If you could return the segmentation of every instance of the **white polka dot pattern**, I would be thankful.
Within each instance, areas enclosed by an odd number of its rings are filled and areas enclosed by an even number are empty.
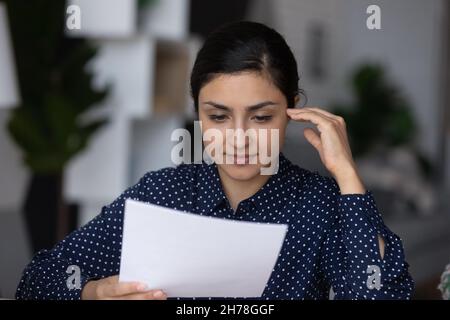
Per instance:
[[[119,274],[124,203],[128,198],[207,216],[266,223],[285,223],[290,226],[275,267],[263,293],[262,299],[328,299],[330,286],[335,294],[335,299],[410,299],[414,284],[405,261],[401,240],[384,225],[370,190],[363,194],[341,195],[337,183],[333,178],[322,176],[316,171],[312,172],[293,164],[281,152],[279,170],[256,194],[241,202],[234,213],[222,189],[216,165],[191,164],[149,172],[110,204],[103,207],[100,214],[85,226],[69,235],[52,249],[40,251],[26,268],[16,293],[17,299],[80,299],[81,289],[68,289],[66,283],[68,266],[77,265],[82,269],[81,286],[91,279],[97,279]],[[368,266],[379,266],[380,287],[372,288],[368,285]],[[385,239],[385,255],[383,260],[379,254],[378,234]]]

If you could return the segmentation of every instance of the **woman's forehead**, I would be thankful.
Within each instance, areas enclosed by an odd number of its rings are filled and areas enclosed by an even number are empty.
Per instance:
[[[276,103],[281,103],[284,96],[281,91],[266,78],[255,72],[245,72],[247,73],[219,75],[210,81],[201,89],[199,97],[199,103],[201,104],[208,101],[212,101],[216,103],[230,107],[246,107],[258,104],[265,101],[272,101]]]

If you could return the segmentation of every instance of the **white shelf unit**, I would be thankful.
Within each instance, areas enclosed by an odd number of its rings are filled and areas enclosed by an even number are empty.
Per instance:
[[[137,0],[67,0],[67,6],[71,6],[76,5],[79,9],[80,29],[66,30],[67,34],[78,37],[115,38],[132,36],[136,33],[137,7]],[[68,15],[72,13],[70,11]]]
[[[8,17],[5,4],[0,3],[0,76],[0,108],[10,108],[18,105],[20,100],[19,95],[18,82],[16,77],[16,73],[13,52],[10,34]]]
[[[80,10],[81,29],[66,30],[68,35],[77,37],[96,38],[109,38],[113,39],[130,37],[134,36],[137,32],[146,34],[156,38],[175,40],[184,40],[188,35],[189,9],[189,1],[183,0],[151,0],[144,8],[139,8],[137,0],[67,0],[67,5],[76,5]]]
[[[152,2],[150,7],[137,14],[132,25],[138,26],[135,32],[130,34],[109,32],[102,26],[97,29],[92,24],[90,29],[83,32],[82,36],[91,39],[99,48],[98,54],[89,66],[95,75],[94,85],[100,87],[109,85],[111,89],[109,97],[100,107],[101,112],[106,112],[110,121],[92,140],[87,149],[70,163],[65,174],[65,196],[68,201],[78,203],[80,207],[79,225],[84,224],[100,213],[102,206],[109,204],[147,172],[172,165],[170,154],[173,143],[170,138],[173,129],[184,127],[185,121],[192,117],[192,104],[189,94],[189,74],[200,44],[199,39],[188,37],[188,1],[176,0]],[[102,17],[102,13],[90,12],[91,16]]]

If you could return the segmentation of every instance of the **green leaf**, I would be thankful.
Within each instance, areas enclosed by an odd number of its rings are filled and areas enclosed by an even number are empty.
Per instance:
[[[97,49],[86,39],[67,38],[65,34],[65,1],[44,0],[36,1],[8,1],[8,13],[10,20],[12,38],[22,100],[22,106],[13,110],[8,123],[8,130],[15,143],[22,149],[24,161],[33,171],[49,173],[61,171],[68,161],[88,145],[89,141],[105,121],[98,121],[83,125],[79,122],[87,112],[99,106],[108,93],[110,89],[100,90],[93,88],[92,83],[93,76],[87,67],[97,53]]]
[[[8,122],[8,130],[11,136],[18,146],[22,148],[23,152],[30,154],[47,150],[48,146],[48,142],[44,134],[41,126],[36,121],[31,109],[24,106],[20,106],[12,110],[11,116]]]

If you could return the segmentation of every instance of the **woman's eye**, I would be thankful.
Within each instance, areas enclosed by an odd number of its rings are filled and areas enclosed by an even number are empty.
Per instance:
[[[209,118],[214,121],[218,122],[222,122],[226,120],[226,116],[224,115],[209,115]]]
[[[272,116],[255,116],[254,118],[256,122],[266,122],[272,119]]]

